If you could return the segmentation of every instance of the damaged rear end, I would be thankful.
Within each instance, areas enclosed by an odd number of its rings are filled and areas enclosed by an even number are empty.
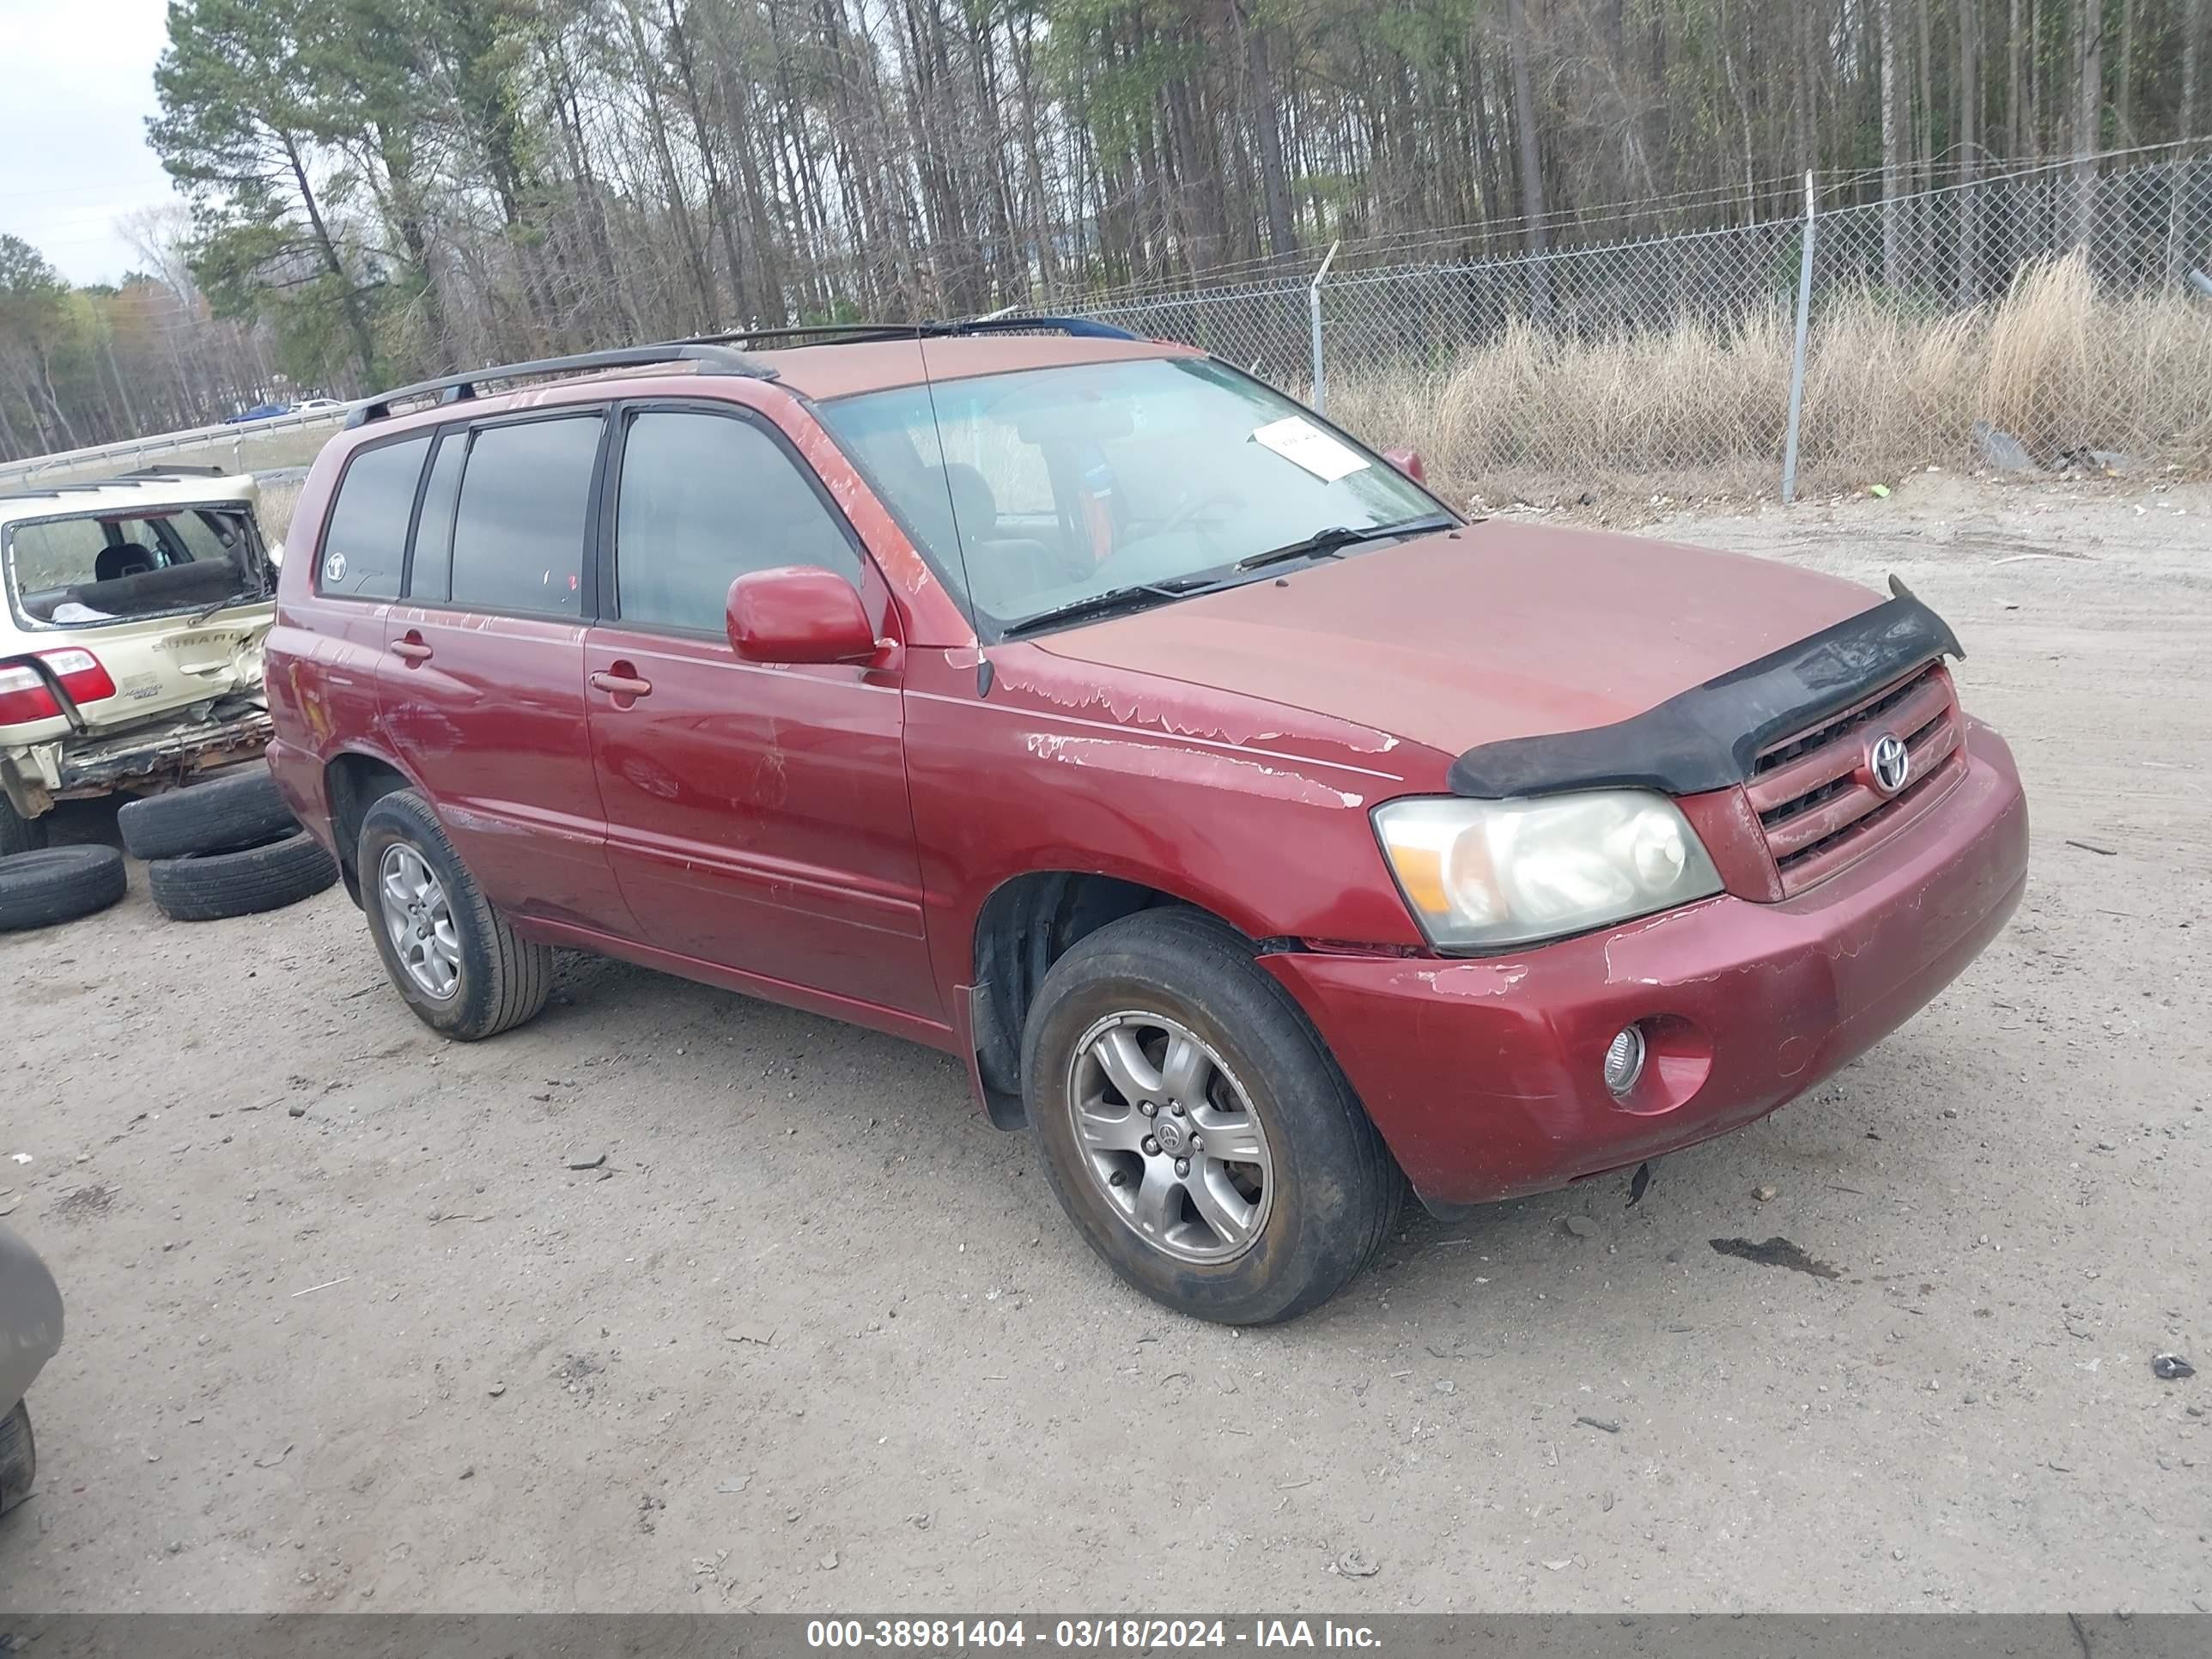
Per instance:
[[[4,567],[7,614],[0,622],[0,787],[16,817],[34,820],[58,799],[160,790],[207,769],[259,756],[270,732],[262,688],[262,647],[273,618],[274,560],[258,524],[258,489],[252,479],[157,473],[0,499],[0,567]]]

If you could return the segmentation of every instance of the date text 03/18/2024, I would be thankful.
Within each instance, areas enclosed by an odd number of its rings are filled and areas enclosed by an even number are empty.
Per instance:
[[[866,1649],[918,1651],[1038,1646],[1066,1651],[1150,1651],[1211,1648],[1376,1650],[1380,1636],[1370,1625],[1328,1620],[1258,1618],[1236,1622],[1218,1619],[1165,1619],[1122,1616],[1031,1622],[1019,1619],[834,1619],[809,1620],[805,1632],[806,1646],[812,1650]]]

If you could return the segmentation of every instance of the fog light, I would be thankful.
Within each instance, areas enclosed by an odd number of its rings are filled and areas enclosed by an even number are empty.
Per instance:
[[[1622,1029],[1611,1042],[1605,1056],[1602,1070],[1606,1087],[1616,1097],[1624,1096],[1632,1090],[1641,1075],[1646,1055],[1646,1042],[1638,1025],[1632,1024]]]

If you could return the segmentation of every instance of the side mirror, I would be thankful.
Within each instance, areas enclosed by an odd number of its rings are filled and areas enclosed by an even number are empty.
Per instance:
[[[1390,465],[1417,483],[1425,483],[1425,469],[1419,453],[1411,448],[1403,447],[1384,450],[1383,457]]]
[[[855,589],[842,578],[822,568],[793,566],[750,572],[738,577],[730,586],[726,606],[726,626],[731,646],[741,660],[792,665],[872,661],[878,653],[878,644]]]

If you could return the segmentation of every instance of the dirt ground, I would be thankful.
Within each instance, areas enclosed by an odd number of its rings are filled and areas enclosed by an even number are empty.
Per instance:
[[[1878,583],[1893,570],[1948,617],[1967,646],[1964,694],[2016,744],[2035,812],[2034,874],[2011,929],[1934,1006],[1867,1059],[1754,1128],[1664,1161],[1636,1209],[1615,1177],[1442,1227],[1417,1214],[1378,1272],[1302,1323],[1243,1334],[1170,1316],[1118,1285],[1060,1220],[1028,1145],[973,1115],[954,1062],[916,1048],[623,966],[578,958],[537,1024],[476,1048],[441,1043],[388,994],[361,920],[339,890],[274,916],[194,927],[163,923],[142,891],[100,918],[0,943],[0,1209],[48,1255],[70,1309],[68,1345],[33,1392],[41,1490],[0,1526],[0,1604],[26,1609],[2212,1609],[2212,1119],[2205,1115],[2212,893],[2212,489],[2153,484],[1996,489],[1929,474],[1892,496],[1658,528]],[[1832,1281],[1717,1254],[1709,1240],[1782,1236],[1843,1273]],[[2160,1351],[2193,1357],[2193,1382],[2154,1377]],[[1370,1577],[1332,1571],[1350,1550],[1377,1565]]]

